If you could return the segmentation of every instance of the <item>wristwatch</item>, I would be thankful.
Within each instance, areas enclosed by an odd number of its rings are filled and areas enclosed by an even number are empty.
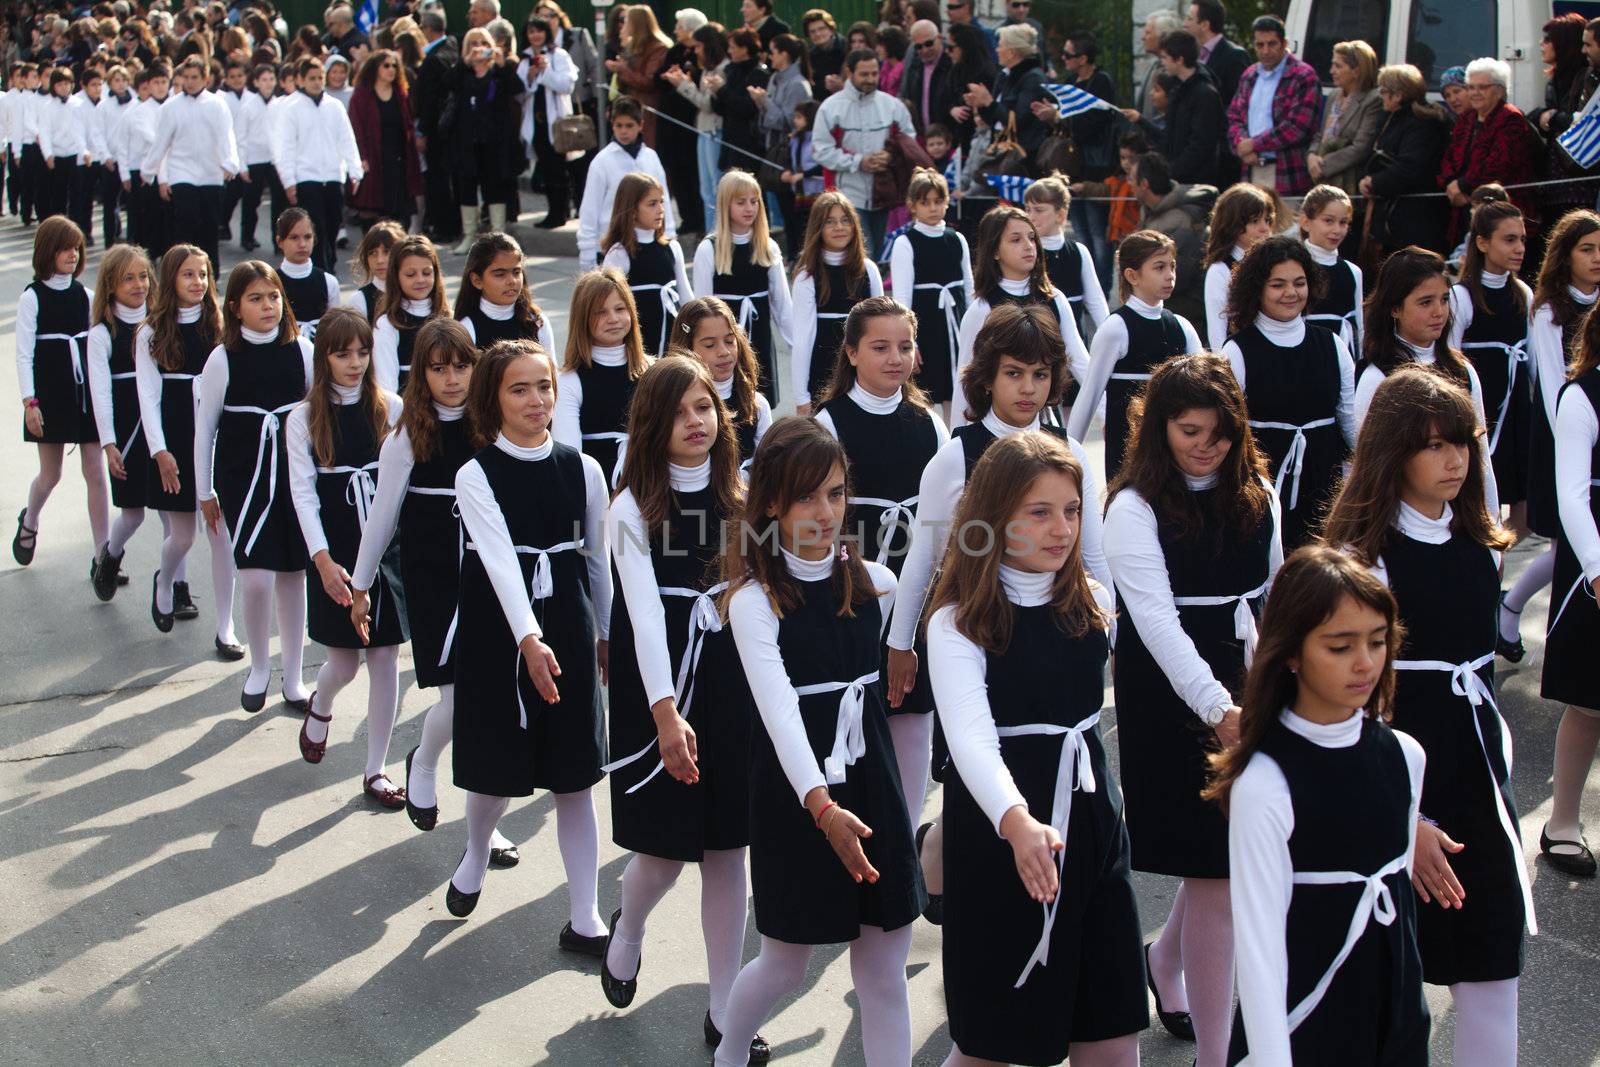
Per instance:
[[[1202,721],[1214,728],[1223,721],[1232,705],[1229,702],[1212,707],[1200,715]]]

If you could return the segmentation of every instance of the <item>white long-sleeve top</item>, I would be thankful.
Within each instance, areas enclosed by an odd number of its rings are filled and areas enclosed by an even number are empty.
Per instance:
[[[17,140],[12,143],[20,145],[38,144],[38,114],[40,105],[44,103],[44,98],[48,93],[24,90],[19,98],[15,115],[15,123]]]
[[[139,171],[142,183],[153,184],[163,179],[161,170],[145,171],[144,167],[157,134],[163,102],[150,97],[130,104],[124,111],[115,131],[113,151],[119,163],[119,169],[124,180],[128,179],[132,171]]]
[[[1353,276],[1357,307],[1353,325],[1344,325],[1338,332],[1348,349],[1357,354],[1361,352],[1364,339],[1364,316],[1361,305],[1364,288],[1363,274],[1360,267],[1352,260],[1341,260],[1338,249],[1328,250],[1305,239],[1304,245],[1315,263],[1330,271],[1343,263],[1343,269],[1348,270]],[[1453,346],[1459,348],[1457,341],[1452,341]]]
[[[251,91],[246,93],[241,103],[239,112],[235,119],[235,128],[241,160],[245,167],[272,163],[272,117],[269,113],[270,100],[264,98],[257,92]]]
[[[1073,405],[1066,428],[1069,436],[1081,440],[1087,432],[1118,362],[1128,354],[1129,338],[1126,325],[1120,316],[1110,315],[1098,326],[1089,347],[1088,368],[1080,381],[1080,391]],[[1154,321],[1160,318],[1165,303],[1150,304],[1132,294],[1124,305],[1143,318]],[[1185,354],[1201,352],[1202,346],[1195,328],[1182,315],[1175,315],[1185,338]]]
[[[355,288],[342,297],[342,306],[354,308],[370,321],[373,320],[374,306],[369,306],[367,295],[362,288]],[[385,293],[386,285],[385,279],[381,276],[370,279],[380,294]]]
[[[25,399],[35,395],[34,378],[34,363],[38,313],[38,301],[34,292],[26,287],[17,299],[14,329],[15,352],[20,396]],[[60,291],[68,288],[74,279],[71,275],[55,274],[42,283],[50,288]],[[94,298],[93,290],[86,290],[86,298],[92,308]]]
[[[153,141],[144,156],[141,175],[162,175],[160,180],[169,184],[222,185],[225,174],[236,174],[240,167],[231,114],[223,101],[214,94],[203,91],[194,96],[181,92],[170,96],[160,108]]]
[[[480,463],[470,459],[456,474],[457,503],[468,539],[473,541],[517,644],[529,635],[544,636],[534,613],[530,595],[505,519]],[[608,490],[598,463],[587,455],[581,456],[586,488],[583,553],[589,581],[598,639],[608,641],[612,588],[605,520]],[[556,441],[549,434],[541,445],[531,447],[517,446],[501,434],[494,447],[518,459],[531,462],[549,459]]]
[[[1595,444],[1600,438],[1600,421],[1586,393],[1576,386],[1563,391],[1560,398],[1554,427],[1557,500],[1563,536],[1582,567],[1585,578],[1590,582],[1600,578],[1600,530],[1596,526],[1590,503],[1594,475],[1591,462]]]
[[[1107,509],[1104,535],[1108,561],[1116,586],[1144,642],[1177,696],[1201,719],[1235,704],[1226,686],[1217,679],[1183,627],[1158,534],[1158,522],[1152,506],[1135,490],[1130,488],[1118,493]],[[1283,562],[1280,503],[1270,481],[1262,480],[1269,494],[1273,529],[1269,551],[1268,586]],[[1212,488],[1219,478],[1213,474],[1201,479],[1183,475],[1187,486],[1194,491]],[[1247,590],[1218,590],[1217,594],[1242,593]]]
[[[151,351],[153,333],[149,323],[143,323],[135,334],[134,359],[142,428],[151,457],[168,450],[162,418],[163,371]],[[188,308],[180,307],[177,312],[177,321],[181,324],[192,324],[200,319],[201,306],[197,304]],[[190,382],[191,393],[195,385]]]
[[[556,46],[545,50],[546,66],[535,76],[530,77],[531,63],[525,54],[517,66],[517,77],[527,89],[523,96],[520,136],[524,144],[531,145],[534,139],[535,92],[544,92],[547,135],[554,144],[554,122],[573,113],[572,93],[577,83],[578,74],[576,66],[567,51]]]
[[[1011,808],[1028,803],[1004,761],[987,691],[987,652],[958,631],[955,605],[945,605],[932,615],[928,624],[928,670],[941,725],[953,760],[965,785],[998,834],[1002,818]],[[999,571],[1001,584],[1008,601],[1021,608],[1049,604],[1055,572],[1031,573],[1002,564]],[[1090,589],[1100,607],[1110,616],[1115,610],[1113,597],[1106,588],[1091,580]]]
[[[676,284],[680,306],[695,298],[695,294],[689,280],[681,245],[675,240],[669,240],[666,246],[674,261],[674,280]],[[626,276],[631,267],[631,258],[622,243],[616,243],[606,250],[602,258],[601,267],[614,267]],[[635,228],[635,239],[641,244],[653,243],[656,238],[655,231]]]
[[[1109,311],[1106,294],[1096,275],[1092,258],[1086,246],[1080,242],[1075,242],[1078,251],[1080,264],[1080,284],[1084,308],[1092,325],[1097,329],[1106,321]],[[1040,236],[1041,246],[1046,253],[1058,251],[1066,245],[1065,234],[1058,233],[1050,236]]]
[[[818,314],[815,280],[808,270],[801,269],[795,277],[792,295],[793,311],[791,319],[793,334],[788,338],[790,349],[791,380],[797,404],[810,402],[809,378],[818,325]],[[869,258],[864,262],[869,296],[883,296],[883,287],[881,275],[876,264]],[[825,251],[822,256],[827,264],[837,266],[843,263],[844,253]],[[830,360],[834,354],[826,353]]]
[[[632,155],[613,139],[599,151],[591,162],[579,210],[578,240],[579,271],[591,269],[597,262],[600,252],[600,241],[611,220],[617,187],[627,173],[640,172],[652,176],[663,190],[667,189],[666,175],[658,154],[649,145],[639,144],[637,156]],[[675,239],[677,231],[669,197],[664,204],[665,213],[664,230],[669,239]],[[702,292],[697,285],[695,292]]]
[[[359,591],[368,591],[375,581],[380,564],[393,539],[406,496],[415,459],[411,438],[404,426],[399,426],[385,438],[380,450],[376,494],[370,506],[356,562],[350,573],[352,586]],[[457,422],[465,416],[465,406],[450,409],[434,401],[434,410],[439,422]]]
[[[213,470],[215,438],[226,397],[230,376],[228,356],[224,347],[218,345],[210,354],[195,385],[196,398],[195,471],[197,501],[206,501],[216,496],[213,480]],[[309,386],[313,376],[313,344],[301,336],[297,342],[302,354],[304,378]],[[241,331],[243,341],[253,344],[268,344],[276,341],[278,334],[276,330],[264,333],[246,328]]]
[[[1449,294],[1451,318],[1448,334],[1448,346],[1460,351],[1465,333],[1473,323],[1476,309],[1470,292],[1464,284],[1458,283],[1451,287]],[[1512,278],[1508,273],[1495,274],[1486,270],[1481,273],[1481,283],[1485,289],[1494,290],[1503,289]],[[1530,325],[1533,303],[1532,290],[1518,277],[1514,283],[1522,290],[1526,307],[1530,309]]]
[[[1286,921],[1292,898],[1294,870],[1288,843],[1294,829],[1294,811],[1289,785],[1279,765],[1267,754],[1258,750],[1232,786],[1229,808],[1229,853],[1235,960],[1241,1009],[1252,1063],[1268,1067],[1287,1067],[1291,1062],[1288,995],[1289,949],[1286,940]],[[1359,742],[1364,716],[1360,711],[1341,723],[1317,724],[1283,708],[1278,719],[1291,731],[1325,749],[1347,748]],[[1410,788],[1407,876],[1413,865],[1416,828],[1425,763],[1424,750],[1412,737],[1398,730],[1393,732],[1405,756]]]
[[[772,321],[772,334],[787,339],[793,335],[793,309],[791,292],[784,272],[782,255],[777,243],[768,238],[769,258],[767,293]],[[701,297],[718,295],[715,289],[715,260],[714,235],[707,235],[696,249],[693,265],[693,291]],[[730,236],[735,245],[747,244],[752,238],[751,232],[743,235],[735,233]],[[740,300],[730,298],[729,303],[736,316],[740,315]]]
[[[499,305],[482,296],[478,310],[487,318],[497,321],[507,321],[514,317],[516,310],[516,304]],[[549,315],[541,315],[535,339],[540,346],[554,358],[558,352]],[[459,320],[473,341],[477,343],[474,321],[469,317]]]
[[[909,308],[913,300],[914,287],[917,282],[914,250],[909,239],[902,235],[892,243],[890,254],[891,294],[896,301]],[[964,236],[958,231],[954,231],[962,249],[961,260],[964,285],[963,290],[966,303],[970,304],[975,296],[970,250]],[[942,222],[934,227],[915,221],[912,228],[929,237],[940,237],[946,232],[947,226]],[[920,324],[920,330],[936,328],[934,323]]]
[[[557,389],[557,402],[551,430],[556,440],[582,450],[582,434],[580,421],[583,398],[582,380],[576,370],[563,370],[558,374]],[[614,368],[626,365],[627,360],[625,346],[597,346],[591,347],[591,359],[594,365]]]
[[[1565,381],[1568,358],[1561,327],[1555,323],[1551,305],[1543,304],[1534,311],[1529,332],[1529,346],[1536,389],[1536,401],[1542,403],[1549,422],[1553,429],[1557,413],[1557,398]],[[1568,292],[1581,308],[1593,306],[1600,297],[1600,289],[1586,294],[1572,285]]]
[[[993,308],[988,300],[980,296],[969,305],[961,320],[958,342],[958,358],[955,372],[954,401],[951,411],[952,427],[958,427],[967,423],[965,415],[969,405],[962,382],[962,371],[973,359],[975,342]],[[1081,380],[1087,375],[1090,363],[1089,354],[1076,327],[1076,318],[1064,294],[1059,290],[1054,290],[1053,300],[1059,321],[1070,372],[1074,380]],[[1013,296],[1025,296],[1032,291],[1031,279],[1014,280],[1001,279],[1000,288]]]
[[[675,681],[666,626],[666,616],[652,559],[649,551],[650,537],[634,495],[625,487],[612,502],[606,520],[612,562],[626,600],[628,614],[634,633],[635,653],[648,706],[675,694]],[[711,467],[708,456],[700,465],[691,468],[668,463],[670,485],[675,492],[694,492],[706,489],[710,485]]]
[[[1337,353],[1340,390],[1335,417],[1347,444],[1354,448],[1358,427],[1355,415],[1355,365],[1354,360],[1343,338],[1335,332],[1333,338]],[[1285,323],[1263,313],[1258,313],[1255,324],[1268,341],[1280,347],[1297,348],[1305,341],[1307,325],[1302,315]],[[1244,354],[1231,338],[1222,346],[1222,354],[1226,356],[1242,392],[1248,397]]]
[[[88,379],[99,442],[102,447],[113,445],[122,446],[124,442],[117,440],[114,425],[112,372],[110,366],[112,339],[106,324],[98,323],[91,328],[87,343],[87,359]],[[142,304],[136,307],[129,307],[114,301],[113,313],[121,324],[136,330],[145,317],[146,307]]]
[[[1203,298],[1205,306],[1208,348],[1214,351],[1220,351],[1229,334],[1226,315],[1228,290],[1230,286],[1233,268],[1244,256],[1245,250],[1236,245],[1232,251],[1230,261],[1213,263],[1205,271],[1203,286]]]
[[[289,413],[286,429],[291,498],[308,552],[312,557],[329,547],[320,514],[320,498],[317,491],[318,463],[312,446],[309,427],[309,401],[304,401]],[[330,398],[335,406],[346,406],[361,403],[363,387],[358,384],[350,387],[333,386]],[[392,431],[400,416],[402,403],[397,395],[386,392],[388,426]]]
[[[941,447],[924,469],[920,482],[917,515],[911,529],[911,540],[899,579],[900,590],[888,638],[890,648],[910,651],[935,569],[945,553],[956,508],[966,484],[965,453],[961,441],[952,439]],[[1106,557],[1101,502],[1102,485],[1079,440],[1069,437],[1068,446],[1083,469],[1081,538],[1083,566],[1089,575],[1109,590],[1112,576]],[[980,422],[997,438],[1040,428],[1037,418],[1025,427],[1010,426],[990,410]]]
[[[129,168],[121,156],[120,125],[128,110],[137,103],[136,97],[130,96],[125,103],[107,90],[95,106],[93,140],[100,152],[99,159],[108,165],[118,165],[124,177]]]
[[[773,421],[770,403],[759,390],[755,392],[754,399],[756,408],[755,445],[759,445],[761,439]],[[723,381],[713,381],[719,397],[730,409],[733,401],[735,378],[731,375]]]
[[[343,104],[326,92],[314,98],[303,92],[296,92],[272,125],[272,160],[281,181],[287,189],[299,183],[360,182],[364,175],[364,168],[351,124]]]
[[[19,122],[19,113],[23,90],[14,86],[0,94],[0,144],[8,147],[19,147],[21,143],[21,132]]]
[[[375,375],[382,389],[394,392],[399,390],[399,347],[400,333],[387,313],[378,317],[373,329],[373,348],[372,359]],[[404,309],[408,315],[419,318],[431,317],[433,308],[431,299],[413,300],[403,299]]]
[[[800,700],[784,664],[778,641],[780,622],[763,587],[753,582],[741,586],[729,600],[729,619],[738,653],[757,706],[787,779],[801,805],[809,791],[827,783],[810,745],[800,711]],[[779,548],[790,575],[803,582],[826,580],[835,564],[832,556],[811,562]],[[875,589],[881,594],[877,602],[884,619],[890,618],[897,582],[891,569],[867,559],[865,565]],[[849,682],[854,679],[841,678],[832,681]]]
[[[87,133],[87,114],[81,106],[74,106],[69,98],[65,100],[54,94],[49,94],[39,106],[37,127],[40,151],[46,159],[70,157],[79,158],[90,153]],[[50,175],[46,175],[46,181],[53,180]]]

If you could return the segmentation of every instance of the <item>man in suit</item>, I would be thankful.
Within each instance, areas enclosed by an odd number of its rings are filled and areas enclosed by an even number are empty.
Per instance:
[[[949,110],[959,102],[950,83],[951,59],[945,51],[938,28],[932,21],[920,20],[912,25],[910,32],[912,52],[907,56],[899,94],[911,113],[918,136],[922,136],[929,125],[949,123]]]
[[[742,0],[740,11],[746,28],[757,33],[763,51],[775,36],[790,32],[789,26],[776,17],[773,11],[773,0]]]
[[[1245,50],[1224,36],[1227,10],[1222,0],[1191,0],[1183,26],[1199,42],[1199,64],[1210,73],[1224,107],[1233,99],[1245,70],[1251,65],[1251,58]],[[1240,163],[1225,139],[1220,154],[1217,179],[1219,188],[1225,189],[1239,180]]]
[[[417,20],[426,42],[423,58],[412,95],[420,135],[418,146],[428,164],[424,175],[425,229],[437,242],[459,239],[459,219],[448,159],[448,138],[438,133],[439,120],[450,95],[449,84],[452,69],[460,63],[459,45],[447,34],[445,12],[441,7],[422,11]]]

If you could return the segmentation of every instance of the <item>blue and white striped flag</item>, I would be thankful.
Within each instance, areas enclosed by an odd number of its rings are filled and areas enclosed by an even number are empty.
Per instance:
[[[1600,93],[1596,93],[1567,129],[1557,137],[1558,144],[1577,166],[1587,171],[1600,163],[1600,106]]]
[[[985,176],[987,181],[995,190],[1000,199],[1019,205],[1023,202],[1023,197],[1026,189],[1033,183],[1031,179],[1022,176],[990,174]]]
[[[943,174],[949,187],[953,191],[958,188],[960,179],[962,155],[959,145],[954,150],[949,161],[945,166]]]
[[[890,258],[891,250],[896,239],[910,230],[912,223],[908,222],[888,233],[877,259],[881,263],[887,263]]]
[[[1070,117],[1095,108],[1117,110],[1116,105],[1074,85],[1055,83],[1047,83],[1043,87],[1054,96],[1062,117]]]
[[[355,24],[357,29],[364,33],[370,33],[379,18],[379,0],[360,0],[355,13]]]

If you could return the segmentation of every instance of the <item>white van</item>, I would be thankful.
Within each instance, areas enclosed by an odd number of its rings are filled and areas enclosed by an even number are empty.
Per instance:
[[[1542,27],[1552,16],[1574,10],[1586,19],[1600,17],[1600,2],[1569,2],[1565,0],[1310,0],[1291,0],[1286,21],[1290,49],[1328,80],[1333,45],[1341,41],[1359,39],[1372,45],[1382,64],[1410,63],[1421,69],[1430,90],[1437,90],[1442,71],[1479,57],[1496,56],[1508,62],[1512,72],[1511,102],[1525,111],[1543,106],[1545,82],[1539,47]]]

